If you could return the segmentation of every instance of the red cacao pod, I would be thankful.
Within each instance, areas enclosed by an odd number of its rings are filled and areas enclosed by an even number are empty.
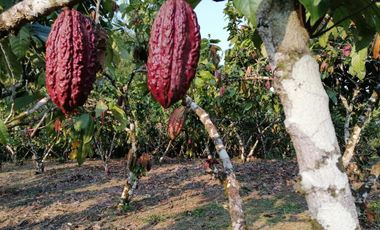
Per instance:
[[[168,128],[168,133],[169,137],[173,140],[179,135],[182,130],[183,127],[186,119],[186,107],[182,106],[173,111],[169,119]]]
[[[98,67],[97,68],[96,46],[95,31],[91,21],[76,10],[65,9],[58,17],[54,23],[49,34],[46,46],[46,83],[47,91],[51,99],[64,113],[68,113],[72,111],[77,107],[83,105],[92,89]]]
[[[159,102],[165,109],[184,97],[195,75],[197,65],[199,58],[201,37],[199,27],[195,13],[189,4],[184,0],[168,0],[161,7],[154,21],[150,35],[149,46],[149,54],[147,63],[148,73],[148,87],[155,100]]]

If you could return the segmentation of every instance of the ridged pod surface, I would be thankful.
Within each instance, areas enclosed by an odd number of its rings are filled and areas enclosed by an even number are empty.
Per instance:
[[[180,134],[185,123],[186,117],[186,108],[185,106],[181,106],[181,107],[175,109],[172,113],[169,119],[168,126],[168,134],[172,141],[173,140]]]
[[[89,94],[93,87],[98,67],[97,63],[95,31],[90,19],[84,16],[78,11],[70,9],[65,9],[58,17],[55,21],[51,29],[46,45],[46,83],[47,91],[51,99],[65,114],[72,111],[77,107],[83,105],[86,101]]]
[[[200,30],[195,13],[189,4],[184,0],[168,0],[161,7],[154,21],[151,31],[149,43],[149,55],[147,63],[148,73],[148,87],[155,100],[159,102],[165,109],[184,97],[195,75],[197,65],[199,58],[201,37]]]

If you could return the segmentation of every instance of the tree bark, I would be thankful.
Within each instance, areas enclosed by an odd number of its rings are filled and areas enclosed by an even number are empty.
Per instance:
[[[79,2],[79,0],[59,0],[61,1],[55,0],[25,0],[18,3],[13,6],[7,10],[0,14],[0,38],[4,37],[12,31],[16,30],[26,23],[35,20],[40,17],[48,14],[55,10],[64,6],[71,6]]]
[[[226,177],[223,182],[225,186],[226,192],[228,196],[229,202],[229,208],[230,216],[232,223],[232,229],[236,230],[245,229],[245,220],[244,213],[242,207],[242,201],[239,192],[240,188],[239,183],[236,178],[231,161],[223,143],[217,129],[211,120],[207,112],[196,104],[189,96],[186,96],[186,103],[187,107],[191,109],[197,115],[204,126],[210,137],[213,140],[215,147],[220,159],[222,160],[224,171]]]
[[[290,135],[296,151],[301,178],[301,183],[311,215],[325,229],[346,229],[360,229],[357,213],[347,176],[342,166],[341,155],[328,106],[329,100],[321,82],[318,64],[311,55],[307,45],[309,37],[304,27],[300,24],[293,1],[263,0],[260,4],[257,14],[258,30],[267,50],[271,64],[274,68],[274,85],[280,97],[286,117],[285,124],[287,131]]]

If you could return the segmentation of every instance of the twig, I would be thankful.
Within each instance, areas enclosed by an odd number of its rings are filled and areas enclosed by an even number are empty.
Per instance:
[[[100,13],[100,8],[101,0],[97,0],[96,8],[95,23],[95,24],[99,24],[100,22],[99,18],[100,16],[99,11]]]
[[[33,131],[30,136],[32,138],[34,137],[38,129],[39,129],[43,122],[46,118],[49,113],[49,111],[46,111],[42,117],[39,122],[33,130]]]
[[[172,139],[171,139],[168,144],[166,149],[162,156],[160,157],[159,162],[160,163],[162,163],[165,157],[168,152],[168,150],[169,150],[172,143]]]

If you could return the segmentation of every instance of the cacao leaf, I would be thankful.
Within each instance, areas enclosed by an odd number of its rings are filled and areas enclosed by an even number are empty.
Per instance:
[[[123,109],[118,106],[114,105],[116,106],[111,107],[111,109],[110,109],[115,119],[120,122],[120,126],[117,126],[117,129],[120,130],[120,131],[125,129],[127,125],[128,120],[126,115]]]
[[[327,1],[321,0],[318,1],[314,0],[300,0],[301,4],[306,8],[308,12],[310,12],[311,25],[314,25],[320,18],[325,16],[328,10],[328,8],[329,6]]]
[[[14,76],[18,81],[22,75],[22,68],[21,64],[17,59],[17,58],[13,52],[9,42],[10,37],[8,37],[0,41],[3,49],[0,50],[0,72],[1,72],[5,73],[0,75],[1,80],[4,76],[5,78]]]
[[[327,94],[331,100],[334,104],[335,105],[337,105],[338,101],[337,97],[337,93],[334,91],[328,88],[327,87],[326,92]]]
[[[92,119],[89,119],[89,123],[87,127],[84,132],[83,137],[83,144],[86,144],[90,143],[94,135],[94,131],[95,129],[94,123]]]
[[[45,43],[47,41],[49,33],[50,33],[51,27],[39,24],[40,23],[34,23],[30,25],[29,25],[32,34],[43,42]]]
[[[365,64],[365,60],[367,57],[368,52],[368,48],[364,48],[358,51],[356,51],[356,47],[354,47],[354,48],[351,52],[351,56],[352,60],[351,61],[351,65],[349,69],[349,73],[354,76],[356,76],[361,80],[363,80],[365,76],[366,72]]]
[[[13,5],[13,1],[7,0],[0,0],[0,10],[3,9],[1,10],[6,10],[12,6]]]
[[[236,9],[238,9],[248,20],[253,26],[256,26],[256,12],[258,7],[262,0],[234,0],[233,3]]]
[[[31,41],[30,32],[28,28],[28,27],[25,26],[21,28],[17,35],[18,36],[14,36],[10,37],[10,43],[12,50],[12,52],[16,55],[17,59],[21,59],[21,58],[25,57],[26,53],[28,50],[30,46]]]
[[[9,141],[9,136],[7,128],[2,120],[0,120],[0,144],[6,145]]]
[[[36,101],[40,98],[40,96],[36,94],[32,95],[28,95],[27,93],[27,95],[19,97],[18,97],[14,100],[15,104],[15,107],[13,107],[17,110],[21,110],[25,108],[29,105]]]
[[[87,129],[88,126],[90,122],[90,118],[89,114],[82,114],[78,117],[76,117],[74,125],[74,129],[79,132]]]
[[[104,111],[108,110],[108,106],[102,101],[98,101],[97,105],[96,103],[95,113],[96,118],[99,118],[103,112],[106,112]]]

